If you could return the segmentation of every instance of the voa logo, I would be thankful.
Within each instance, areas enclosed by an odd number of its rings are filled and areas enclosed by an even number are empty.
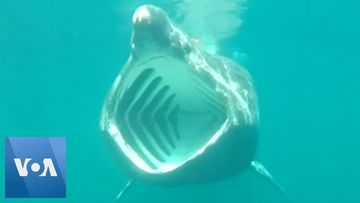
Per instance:
[[[53,162],[51,158],[44,158],[42,163],[43,167],[43,171],[42,172],[39,176],[46,176],[49,171],[50,176],[55,177],[57,176],[57,173],[54,166]],[[20,158],[14,158],[14,161],[18,172],[20,176],[24,177],[28,176],[28,171],[27,167],[32,158],[27,158],[22,162]],[[31,167],[30,167],[33,172],[39,172],[41,168],[40,164],[35,162],[31,164]]]
[[[5,140],[5,197],[8,198],[53,198],[66,198],[66,140],[62,137],[7,137]]]

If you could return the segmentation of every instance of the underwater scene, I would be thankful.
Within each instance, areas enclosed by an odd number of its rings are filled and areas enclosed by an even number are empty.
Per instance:
[[[204,202],[245,203],[277,203],[360,202],[360,151],[358,146],[360,142],[360,62],[359,57],[360,37],[360,2],[353,0],[336,1],[194,0],[175,0],[89,1],[0,0],[0,151],[0,202],[117,202],[200,203]],[[43,150],[54,159],[41,156],[41,145],[51,146]],[[61,186],[53,183],[59,175]],[[38,157],[31,157],[35,149]],[[40,156],[42,162],[36,162]]]

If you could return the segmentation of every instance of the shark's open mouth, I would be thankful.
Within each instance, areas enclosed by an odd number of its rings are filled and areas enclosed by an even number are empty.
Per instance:
[[[174,170],[204,152],[207,146],[216,141],[226,130],[229,125],[224,99],[220,94],[216,94],[214,86],[204,74],[200,74],[186,63],[177,59],[166,56],[156,56],[140,63],[134,64],[124,72],[120,81],[118,92],[111,96],[115,104],[109,107],[109,111],[114,112],[113,116],[109,117],[108,130],[126,156],[140,169],[149,173],[164,173]]]

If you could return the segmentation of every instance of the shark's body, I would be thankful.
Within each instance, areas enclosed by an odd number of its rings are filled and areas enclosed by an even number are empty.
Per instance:
[[[173,24],[162,10],[153,6],[142,6],[136,10],[133,16],[133,32],[131,42],[132,52],[121,73],[117,78],[105,102],[102,114],[101,125],[102,129],[108,133],[112,144],[124,168],[132,178],[162,185],[186,185],[197,183],[211,182],[231,177],[242,172],[243,183],[247,183],[250,176],[269,183],[270,188],[277,188],[266,170],[259,164],[253,161],[255,154],[257,139],[258,111],[256,97],[251,77],[246,70],[228,58],[207,53],[199,48],[193,40]]]

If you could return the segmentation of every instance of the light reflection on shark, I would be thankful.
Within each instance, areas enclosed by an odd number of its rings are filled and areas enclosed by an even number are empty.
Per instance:
[[[235,187],[248,189],[246,197],[254,190],[275,193],[275,201],[265,198],[267,202],[288,202],[283,194],[281,188],[274,183],[271,176],[262,165],[254,161],[257,142],[258,110],[255,91],[251,77],[245,69],[228,58],[208,53],[202,50],[194,40],[176,26],[160,8],[149,5],[145,5],[138,8],[133,15],[133,31],[131,39],[131,53],[127,62],[116,79],[104,103],[101,119],[101,129],[106,132],[123,169],[135,180],[139,180],[165,186],[176,186],[194,184],[198,184],[198,188],[206,188],[206,184],[199,184],[218,182],[230,178],[238,181],[242,184]],[[240,200],[247,202],[251,201],[247,197]],[[136,196],[128,198],[137,201]],[[191,202],[191,194],[186,201]],[[240,192],[235,196],[242,196]],[[160,197],[156,201],[161,202]],[[172,191],[177,189],[172,187]]]

